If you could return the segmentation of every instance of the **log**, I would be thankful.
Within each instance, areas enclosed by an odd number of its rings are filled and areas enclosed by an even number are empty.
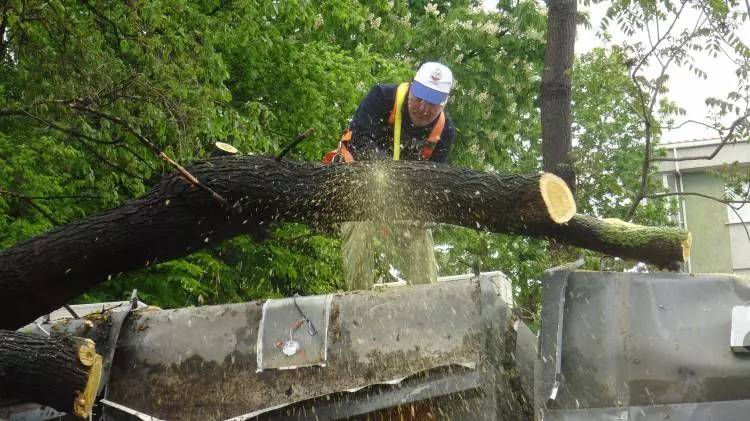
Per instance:
[[[686,262],[690,254],[692,238],[689,232],[677,228],[667,227],[653,227],[634,224],[617,219],[600,219],[580,214],[576,214],[568,223],[556,226],[551,226],[542,233],[545,236],[567,244],[600,252],[607,255],[649,263],[668,270],[679,270],[681,263]]]
[[[96,351],[94,342],[88,339],[61,336],[49,338],[12,331],[0,330],[0,398],[7,398],[49,406],[61,411],[83,418],[88,418],[92,410],[101,378],[102,358]]]
[[[214,142],[214,148],[211,153],[212,157],[235,155],[239,152],[235,147],[229,144],[222,142]]]
[[[551,174],[497,175],[426,162],[379,161],[325,166],[317,163],[282,160],[261,156],[224,156],[196,162],[188,171],[231,204],[224,206],[177,175],[166,177],[145,196],[103,213],[82,219],[0,252],[0,286],[7,303],[24,303],[23,307],[11,305],[0,306],[0,328],[17,328],[54,309],[80,294],[118,274],[183,256],[241,234],[250,234],[262,239],[268,226],[278,222],[298,222],[320,227],[338,222],[362,220],[414,220],[451,224],[498,233],[531,235],[590,245],[608,253],[624,250],[633,255],[640,255],[634,244],[616,248],[607,247],[614,239],[604,236],[599,243],[569,236],[574,235],[585,237],[591,234],[579,229],[560,230],[560,226],[575,216],[575,202],[565,182]]]
[[[103,213],[79,220],[0,252],[0,286],[6,303],[25,303],[21,306],[10,305],[0,306],[0,328],[18,328],[117,274],[186,255],[241,234],[252,234],[261,238],[267,226],[276,222],[298,222],[316,226],[354,220],[419,220],[453,224],[503,233],[524,233],[529,226],[549,226],[567,221],[576,213],[573,198],[563,181],[552,174],[496,175],[432,163],[387,161],[325,166],[317,163],[292,161],[260,156],[224,156],[197,162],[189,169],[190,173],[225,198],[232,205],[224,207],[203,191],[195,188],[178,175],[166,177],[145,196]]]

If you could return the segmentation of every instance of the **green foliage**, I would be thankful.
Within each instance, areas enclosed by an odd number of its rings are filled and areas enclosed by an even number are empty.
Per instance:
[[[579,200],[579,212],[601,217],[625,219],[628,210],[640,185],[646,136],[645,127],[638,111],[631,105],[637,101],[637,91],[627,73],[625,58],[620,50],[616,49],[608,52],[602,49],[597,49],[579,58],[576,67],[573,95],[573,137],[577,140],[574,150],[576,160],[578,196],[587,200]],[[667,201],[649,201],[642,204],[633,222],[644,224],[662,225],[666,223]],[[648,192],[657,192],[661,190],[661,180],[657,177],[650,177],[648,183]],[[649,148],[652,155],[657,153],[655,145],[658,138],[653,138]],[[656,167],[652,162],[648,170],[655,173]]]
[[[0,52],[0,190],[0,248],[6,248],[59,225],[108,209],[143,194],[169,170],[138,138],[143,135],[181,164],[207,156],[214,141],[230,142],[243,153],[276,153],[298,133],[312,126],[316,133],[289,155],[295,159],[316,160],[333,147],[349,118],[372,83],[408,81],[420,61],[439,60],[451,66],[458,81],[448,108],[458,130],[452,163],[492,172],[533,172],[541,167],[539,118],[536,100],[543,63],[546,17],[534,1],[500,2],[496,13],[481,12],[476,1],[405,2],[340,0],[322,2],[241,0],[235,1],[11,1],[2,6]],[[149,304],[174,307],[336,291],[342,284],[338,238],[291,224],[274,227],[269,240],[261,244],[242,236],[220,246],[133,273],[118,275],[80,298],[86,301],[126,299],[134,287]],[[575,71],[575,118],[582,210],[605,216],[620,216],[639,174],[642,137],[637,119],[626,106],[634,94],[620,55],[597,52],[583,59]],[[502,270],[512,278],[520,305],[534,315],[539,295],[539,275],[543,269],[576,255],[567,251],[550,254],[544,241],[444,226],[436,231],[441,275],[479,270]],[[663,222],[664,208],[638,214],[642,222]]]
[[[633,107],[635,89],[619,51],[606,51],[599,49],[579,58],[575,66],[573,82],[573,132],[578,204],[578,212],[606,218],[623,218],[639,186],[645,146],[644,128],[639,114]],[[635,262],[603,261],[593,253],[548,244],[541,240],[494,234],[454,227],[446,227],[437,231],[435,240],[446,244],[439,253],[441,270],[450,274],[465,273],[477,268],[482,271],[503,270],[513,282],[518,306],[525,317],[537,316],[539,295],[541,291],[539,278],[544,269],[584,257],[584,268],[593,270],[624,269],[633,266]],[[663,225],[668,223],[669,203],[663,199],[643,203],[636,215],[635,222],[650,225]],[[539,138],[538,111],[534,110],[527,129],[529,141],[516,134],[521,143],[527,146],[536,145],[532,139]],[[534,162],[541,154],[535,149],[529,149],[521,161]],[[649,192],[661,192],[660,180],[651,178],[648,185]],[[502,169],[513,172],[513,166]],[[535,170],[532,162],[530,171]]]

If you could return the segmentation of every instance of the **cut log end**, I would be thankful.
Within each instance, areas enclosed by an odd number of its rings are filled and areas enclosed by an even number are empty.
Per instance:
[[[682,242],[683,260],[683,262],[687,262],[690,256],[691,252],[692,240],[692,236],[690,232],[688,232],[685,238]]]
[[[86,385],[84,390],[77,393],[73,406],[74,412],[75,415],[81,418],[88,419],[92,411],[93,406],[95,402],[101,379],[103,361],[102,356],[98,354],[94,354],[93,360],[90,368]]]
[[[577,209],[573,195],[566,183],[562,178],[550,173],[543,173],[539,180],[539,188],[546,207],[551,218],[555,223],[560,224],[567,222],[575,215]]]
[[[238,149],[231,145],[226,143],[220,142],[215,142],[214,145],[215,149],[212,153],[212,156],[223,156],[234,155],[238,154]]]
[[[87,367],[91,367],[94,363],[96,355],[96,351],[94,342],[89,339],[85,339],[79,346],[78,350],[78,354],[79,360],[81,364]]]

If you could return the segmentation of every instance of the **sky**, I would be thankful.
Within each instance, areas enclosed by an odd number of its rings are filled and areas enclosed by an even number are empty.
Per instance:
[[[720,55],[714,58],[705,53],[695,52],[696,65],[709,75],[707,79],[699,78],[686,67],[672,66],[669,72],[668,89],[667,97],[686,110],[687,115],[683,117],[678,117],[675,122],[679,125],[682,121],[691,120],[710,122],[710,116],[711,110],[705,105],[705,99],[712,96],[724,98],[730,91],[737,89],[738,79],[734,72],[736,66],[727,57]],[[579,6],[579,10],[589,10],[593,30],[589,30],[579,25],[575,48],[576,55],[586,53],[593,48],[603,46],[602,41],[596,37],[596,31],[607,8],[607,3],[600,3],[589,7]],[[687,124],[679,129],[665,132],[662,137],[662,143],[679,142],[697,139],[717,138],[717,133],[703,126],[695,124]],[[697,13],[685,13],[680,21],[694,23],[698,17]],[[611,31],[615,42],[627,40],[626,36],[620,32]],[[648,39],[647,34],[638,34],[629,42],[640,41],[647,43]],[[743,41],[750,42],[750,26],[746,25],[747,29],[742,35]],[[729,116],[721,120],[722,124],[728,126],[736,117]],[[658,69],[652,67],[649,74],[657,74]]]
[[[704,80],[691,73],[688,68],[670,66],[667,97],[685,110],[687,114],[676,118],[675,124],[688,120],[710,122],[710,110],[704,102],[707,97],[725,97],[727,93],[737,88],[738,80],[734,72],[735,66],[728,58],[721,56],[714,58],[704,53],[696,53],[696,65],[708,74],[708,78]],[[592,4],[586,7],[579,2],[579,12],[588,11],[593,29],[586,29],[583,25],[578,25],[575,49],[576,55],[584,54],[597,47],[604,47],[603,41],[597,37],[596,33],[609,3]],[[689,123],[676,130],[665,131],[662,135],[661,143],[681,142],[698,139],[717,139],[717,133],[701,125]],[[624,41],[649,43],[646,33],[636,34],[631,40],[613,27],[610,31],[614,44]],[[750,24],[746,24],[740,36],[746,44],[750,43]],[[493,10],[498,1],[495,0],[484,0],[485,10]],[[680,22],[694,22],[698,14],[688,14]],[[736,117],[728,116],[720,121],[727,127]],[[650,68],[648,74],[655,74],[657,68]]]

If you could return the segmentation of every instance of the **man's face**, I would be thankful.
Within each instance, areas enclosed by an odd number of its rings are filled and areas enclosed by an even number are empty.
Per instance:
[[[408,94],[407,107],[412,124],[417,127],[423,127],[428,125],[435,120],[443,109],[442,105],[433,104],[418,98],[413,95]]]

